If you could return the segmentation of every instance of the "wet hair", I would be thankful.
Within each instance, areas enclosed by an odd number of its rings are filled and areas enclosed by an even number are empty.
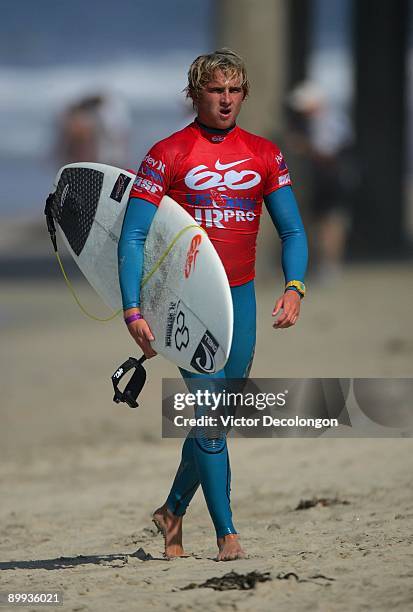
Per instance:
[[[244,98],[248,96],[250,86],[247,76],[246,68],[243,58],[229,48],[221,48],[212,53],[199,56],[192,62],[188,72],[188,84],[185,89],[187,98],[191,98],[195,107],[201,91],[208,82],[212,80],[216,70],[221,70],[229,80],[238,77],[241,79],[241,85],[244,94]]]

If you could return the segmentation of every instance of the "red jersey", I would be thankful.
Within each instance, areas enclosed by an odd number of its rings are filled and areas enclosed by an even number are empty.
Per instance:
[[[255,275],[256,242],[262,208],[263,197],[283,186],[291,184],[288,169],[279,148],[268,140],[245,131],[237,126],[226,134],[208,132],[195,121],[182,130],[155,144],[142,161],[129,197],[142,198],[158,206],[164,194],[174,199],[206,230],[223,263],[231,286],[241,285],[253,279]]]

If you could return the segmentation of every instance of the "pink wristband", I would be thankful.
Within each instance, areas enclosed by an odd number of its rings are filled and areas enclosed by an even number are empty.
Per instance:
[[[129,316],[124,319],[126,325],[128,325],[133,322],[144,318],[141,313],[135,313]]]

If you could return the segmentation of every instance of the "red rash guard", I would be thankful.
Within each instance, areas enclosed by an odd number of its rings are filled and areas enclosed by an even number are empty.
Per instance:
[[[245,131],[237,126],[227,134],[216,134],[205,130],[196,121],[154,145],[142,162],[135,180],[130,196],[144,199],[158,206],[164,195],[168,195],[183,207],[207,232],[223,263],[231,286],[241,285],[253,279],[255,274],[256,241],[264,197],[281,187],[291,184],[288,169],[279,148],[268,140]]]

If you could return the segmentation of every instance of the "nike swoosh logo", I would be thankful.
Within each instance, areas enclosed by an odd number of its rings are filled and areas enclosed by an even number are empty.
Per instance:
[[[221,164],[219,160],[218,159],[214,167],[218,170],[225,170],[231,168],[247,161],[251,159],[252,158],[247,158],[242,160],[230,163],[225,164]]]

